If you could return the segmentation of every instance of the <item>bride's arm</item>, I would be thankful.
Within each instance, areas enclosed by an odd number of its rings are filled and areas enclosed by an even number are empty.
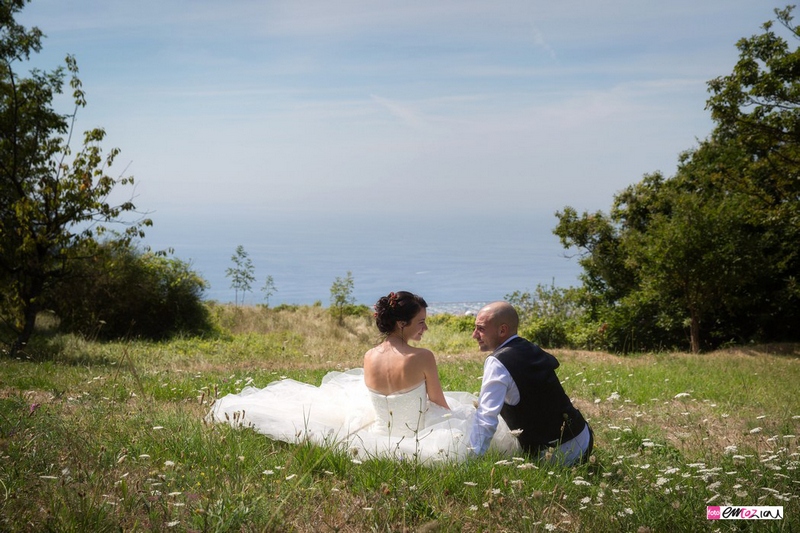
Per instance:
[[[429,400],[434,403],[446,409],[450,409],[444,395],[438,373],[438,368],[433,353],[425,349],[425,352],[421,358],[423,363],[423,371],[425,376],[427,393]]]

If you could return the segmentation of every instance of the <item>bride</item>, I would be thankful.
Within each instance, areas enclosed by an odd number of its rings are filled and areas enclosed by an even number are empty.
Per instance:
[[[230,394],[218,400],[206,418],[210,421],[249,427],[274,439],[294,443],[306,440],[322,445],[342,449],[359,459],[386,457],[424,462],[465,460],[469,455],[469,429],[474,417],[476,396],[465,392],[443,392],[433,352],[424,348],[412,346],[409,341],[420,341],[427,328],[425,299],[409,292],[401,291],[380,298],[375,305],[375,321],[384,341],[365,353],[363,369],[327,373],[319,387],[288,379],[274,382],[261,389],[247,387],[238,394]],[[517,440],[502,422],[492,442],[492,448],[510,455],[519,449]]]

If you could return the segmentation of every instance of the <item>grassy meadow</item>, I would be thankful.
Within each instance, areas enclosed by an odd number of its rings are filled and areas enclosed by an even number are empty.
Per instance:
[[[800,531],[800,445],[800,346],[759,346],[703,354],[661,353],[620,356],[600,352],[552,351],[562,363],[558,376],[595,430],[595,453],[590,464],[566,469],[533,463],[526,458],[489,456],[466,463],[430,466],[383,460],[362,462],[324,448],[275,442],[250,430],[203,423],[214,397],[285,377],[318,384],[325,373],[360,366],[362,353],[380,339],[368,317],[348,317],[341,326],[321,306],[275,310],[214,306],[222,334],[208,339],[188,338],[159,343],[135,341],[102,343],[43,331],[23,357],[0,359],[0,531],[429,531],[582,531],[591,532]],[[422,344],[436,352],[444,389],[478,392],[483,358],[462,322],[432,318]],[[783,506],[784,518],[776,521],[706,520],[706,505]]]

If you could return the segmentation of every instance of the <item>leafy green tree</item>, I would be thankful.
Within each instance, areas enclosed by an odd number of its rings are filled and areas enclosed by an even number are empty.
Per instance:
[[[800,26],[793,24],[793,5],[776,11],[776,20],[763,23],[763,33],[739,40],[737,45],[740,55],[732,73],[709,81],[710,97],[706,106],[717,124],[715,135],[721,142],[738,144],[749,157],[749,164],[745,172],[725,173],[726,185],[753,198],[761,209],[768,209],[770,216],[792,221],[795,227],[800,227],[800,130],[800,50],[796,45],[800,38]],[[795,43],[793,48],[788,40],[777,33],[775,22],[782,28]]]
[[[640,272],[641,285],[637,288],[643,300],[657,305],[660,330],[677,332],[688,324],[691,350],[696,353],[702,349],[702,331],[728,312],[741,313],[748,307],[741,297],[753,293],[747,287],[757,288],[758,269],[763,264],[758,233],[746,220],[746,207],[741,198],[731,197],[704,199],[700,195],[680,194],[675,197],[672,212],[668,215],[659,214],[650,221],[646,232],[639,232],[630,235],[628,262]]]
[[[85,259],[84,253],[91,252],[93,242],[107,230],[103,223],[125,223],[127,227],[121,238],[126,241],[143,235],[143,228],[152,224],[150,220],[139,217],[131,222],[123,221],[123,215],[136,211],[131,201],[114,204],[109,201],[110,193],[119,185],[133,185],[133,177],[113,178],[106,173],[120,151],[115,148],[104,156],[100,144],[106,135],[100,128],[85,132],[81,148],[74,155],[71,147],[74,119],[78,109],[87,105],[75,59],[67,55],[65,66],[49,72],[32,69],[27,77],[21,77],[15,69],[41,50],[42,32],[37,28],[27,29],[16,22],[15,16],[29,0],[6,0],[0,3],[0,286],[0,314],[14,337],[11,347],[12,354],[25,346],[33,333],[37,314],[42,309],[42,295],[57,283],[72,261]],[[54,96],[62,93],[67,72],[75,106],[72,114],[60,114],[53,107]]]
[[[239,295],[241,292],[241,303],[243,304],[247,292],[251,292],[252,284],[255,280],[253,264],[248,254],[242,245],[238,245],[234,254],[231,258],[235,267],[229,267],[226,271],[226,277],[231,278],[231,286],[235,291],[235,305],[239,305]]]
[[[331,311],[338,320],[340,324],[343,323],[345,314],[347,308],[355,304],[355,300],[352,294],[354,290],[354,280],[351,272],[349,270],[344,278],[336,277],[330,289],[331,300]]]
[[[692,351],[698,351],[705,345],[701,342],[703,329],[708,333],[708,346],[735,339],[742,340],[744,332],[730,317],[745,316],[754,311],[753,298],[763,288],[769,272],[763,228],[751,222],[746,197],[715,189],[709,182],[707,161],[684,154],[683,164],[674,178],[666,181],[658,175],[650,175],[616,195],[610,216],[601,225],[589,223],[602,217],[586,213],[579,219],[572,210],[566,210],[556,231],[565,243],[582,248],[584,255],[580,260],[584,270],[582,276],[588,296],[587,323],[600,324],[609,349],[622,350],[681,347],[687,337]],[[602,238],[607,246],[590,246]]]
[[[580,216],[570,207],[557,214],[559,222],[555,231],[564,246],[579,249],[588,309],[586,320],[602,323],[609,348],[621,350],[681,347],[687,338],[693,351],[727,342],[790,340],[799,338],[796,325],[800,320],[800,293],[798,287],[800,243],[800,150],[800,52],[773,31],[773,23],[766,23],[763,34],[739,41],[740,58],[732,75],[709,81],[711,95],[708,106],[717,125],[711,136],[694,149],[681,155],[677,174],[669,180],[655,172],[615,196],[610,214],[584,213]],[[778,19],[794,40],[800,37],[798,27],[792,25],[791,7],[776,11]]]
[[[740,53],[732,74],[709,81],[710,96],[707,107],[718,125],[714,133],[713,143],[728,145],[728,151],[736,150],[740,155],[739,166],[723,165],[717,177],[725,189],[745,195],[750,200],[749,213],[754,222],[766,228],[762,237],[770,257],[770,291],[763,296],[772,306],[761,324],[768,336],[779,338],[796,337],[797,325],[800,321],[800,243],[800,47],[800,28],[793,20],[794,5],[775,10],[776,20],[762,24],[763,33],[741,39],[736,45]]]

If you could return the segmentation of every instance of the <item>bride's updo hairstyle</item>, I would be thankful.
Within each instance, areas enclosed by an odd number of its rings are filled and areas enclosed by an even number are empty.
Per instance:
[[[396,327],[398,322],[409,322],[419,313],[421,309],[427,308],[427,304],[422,297],[406,291],[400,291],[396,293],[392,292],[385,296],[381,297],[374,306],[375,314],[374,314],[377,327],[382,334],[387,335],[393,331]]]

